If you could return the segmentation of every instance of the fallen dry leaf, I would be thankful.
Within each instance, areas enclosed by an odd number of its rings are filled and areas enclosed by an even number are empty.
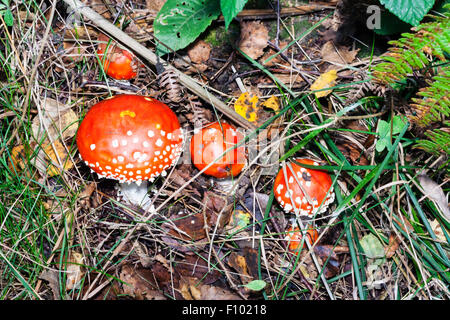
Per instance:
[[[244,256],[242,256],[234,252],[233,252],[229,255],[228,260],[227,264],[235,270],[236,270],[241,280],[241,283],[245,285],[246,284],[253,280],[253,278],[249,275],[247,266],[247,262]]]
[[[252,59],[256,59],[263,55],[265,49],[268,44],[268,40],[269,38],[268,34],[268,30],[263,23],[259,21],[254,21],[246,22],[242,21],[241,24],[241,30],[239,46],[240,50],[246,54]]]
[[[326,61],[331,63],[344,64],[344,65],[352,63],[355,59],[359,51],[359,49],[352,50],[346,47],[342,46],[337,46],[331,41],[327,41],[323,46],[321,50],[322,59]]]
[[[40,171],[41,175],[44,175],[44,172],[50,177],[61,174],[63,170],[64,172],[74,167],[74,165],[62,143],[58,140],[53,143],[53,147],[51,144],[46,145],[42,145],[42,148],[40,149],[36,158],[35,167]],[[60,164],[59,159],[61,162]]]
[[[270,48],[259,60],[261,64],[267,67],[270,67],[276,65],[274,64],[290,65],[287,61],[282,58],[280,54],[277,55],[268,61],[266,63],[266,60],[270,58],[272,56],[277,53],[274,49]],[[282,40],[279,44],[279,48],[282,50],[287,46],[288,42]],[[289,56],[289,48],[287,51],[283,51],[284,54]]]
[[[82,267],[84,260],[83,255],[77,252],[72,251],[69,259],[67,262],[67,267],[66,272],[67,276],[66,281],[66,290],[79,289],[81,281],[84,275],[84,271]]]
[[[312,91],[321,90],[323,91],[320,91],[314,92],[315,96],[318,98],[324,97],[328,95],[332,92],[332,89],[326,90],[322,90],[334,86],[336,82],[337,76],[337,70],[333,69],[329,71],[320,75],[311,86],[310,89]]]
[[[391,233],[389,237],[389,241],[388,246],[385,247],[385,252],[386,258],[391,258],[395,253],[399,247],[400,243],[400,239],[398,237],[395,233]]]
[[[211,46],[203,40],[199,40],[194,43],[194,45],[189,48],[187,52],[189,57],[192,62],[196,64],[200,64],[205,63],[209,59],[211,51]]]
[[[217,286],[202,284],[199,279],[191,277],[186,277],[181,280],[182,282],[180,289],[182,295],[184,299],[189,300],[241,300],[240,296],[237,295],[230,291]]]
[[[27,166],[26,162],[30,154],[30,148],[22,145],[18,145],[13,148],[11,152],[11,157],[8,166],[11,171],[11,172],[19,174],[20,173],[24,173],[27,177],[31,174],[26,170]]]
[[[442,212],[445,219],[450,223],[450,210],[448,205],[447,198],[444,193],[441,187],[435,182],[426,175],[422,174],[417,177],[424,191],[424,195],[430,199],[435,202]]]
[[[257,120],[258,104],[258,100],[259,100],[258,96],[249,94],[248,92],[243,92],[240,96],[236,101],[234,104],[234,110],[240,115],[247,120],[251,122],[255,122]]]
[[[269,98],[261,104],[263,107],[271,109],[276,112],[277,114],[280,108],[280,103],[278,97],[274,96],[272,96]]]
[[[130,265],[124,265],[122,268],[119,276],[121,281],[123,281],[122,288],[123,292],[121,294],[128,295],[138,300],[166,300],[166,298],[163,294],[158,288],[155,282],[152,271],[148,269],[140,268],[135,268]]]

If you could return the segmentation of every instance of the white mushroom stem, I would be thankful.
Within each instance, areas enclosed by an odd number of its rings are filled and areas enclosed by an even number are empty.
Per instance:
[[[126,201],[132,204],[139,206],[145,210],[151,209],[151,200],[147,193],[148,191],[148,181],[137,182],[127,182],[119,183],[119,195],[123,197]]]

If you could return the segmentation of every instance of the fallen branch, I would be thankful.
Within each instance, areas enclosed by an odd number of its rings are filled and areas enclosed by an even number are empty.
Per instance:
[[[255,130],[257,128],[254,125],[236,113],[233,109],[229,107],[223,102],[213,95],[205,88],[194,79],[186,75],[162,59],[157,57],[156,54],[119,29],[114,25],[90,8],[78,0],[62,0],[76,12],[85,18],[91,20],[96,26],[139,55],[144,59],[155,66],[158,62],[163,64],[164,68],[172,70],[177,74],[180,83],[195,94],[212,105],[226,116],[241,126],[247,129]]]

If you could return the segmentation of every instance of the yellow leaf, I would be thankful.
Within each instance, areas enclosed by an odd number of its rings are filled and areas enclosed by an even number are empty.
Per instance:
[[[234,105],[234,108],[236,112],[247,120],[251,122],[255,122],[257,119],[257,115],[258,107],[257,105],[258,101],[258,97],[255,95],[251,95],[247,92],[243,92],[240,96],[236,101]]]
[[[60,159],[63,166],[64,166],[63,170],[68,170],[72,168],[73,164],[66,151],[63,145],[57,139],[53,144],[55,148],[56,152],[58,156],[57,157],[55,153],[53,148],[51,144],[43,145],[42,148],[46,156],[50,163],[47,169],[47,174],[51,177],[56,175],[61,174],[58,164],[59,164],[58,158]],[[51,164],[54,163],[55,165]]]
[[[262,105],[267,108],[274,110],[277,114],[278,113],[280,106],[278,97],[274,96],[271,96],[270,98],[265,101]]]
[[[313,91],[320,90],[334,86],[337,78],[337,70],[333,69],[319,76],[313,84],[311,85],[310,90]],[[331,88],[330,90],[326,90],[315,92],[315,96],[318,98],[327,96],[328,95],[332,92]]]

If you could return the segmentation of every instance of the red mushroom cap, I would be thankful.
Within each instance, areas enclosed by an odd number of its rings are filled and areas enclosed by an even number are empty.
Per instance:
[[[192,162],[199,170],[203,170],[207,166],[223,154],[228,149],[240,142],[243,138],[242,134],[237,131],[231,124],[215,122],[207,125],[198,132],[194,131],[194,135],[191,140],[190,149]],[[238,175],[244,167],[246,163],[245,148],[243,145],[228,152],[219,160],[203,173],[219,178],[224,178]]]
[[[285,240],[288,241],[288,250],[293,253],[297,254],[298,253],[302,238],[302,231],[297,227],[290,226],[286,231],[286,235]],[[307,237],[303,243],[303,248],[307,248],[306,240],[310,245],[314,244],[317,240],[319,235],[317,229],[311,226],[309,226],[306,232],[306,237]]]
[[[295,212],[294,205],[300,215],[312,215],[316,213],[320,207],[320,212],[324,212],[334,200],[334,192],[330,189],[332,185],[332,180],[327,172],[317,169],[308,169],[300,166],[295,163],[291,163],[295,175],[291,172],[290,168],[286,165],[286,178],[282,168],[275,179],[274,188],[275,197],[285,212]],[[309,165],[319,166],[319,163],[309,159],[296,159],[297,162]],[[303,195],[305,190],[307,196]],[[286,181],[289,187],[286,186]]]
[[[182,151],[183,143],[183,136],[178,119],[175,114],[167,105],[152,98],[135,95],[118,95],[100,102],[93,106],[87,113],[78,130],[77,137],[77,144],[80,155],[87,165],[101,176],[117,180],[130,182],[146,180],[151,180],[160,175],[165,176],[167,169],[176,163]]]
[[[112,41],[108,44],[110,38],[103,34],[99,34],[98,40],[102,42],[99,43],[97,54],[99,55],[99,59],[103,62],[103,67],[107,75],[115,79],[120,80],[129,80],[136,77],[137,73],[138,61],[134,54],[122,48],[116,43]],[[103,55],[106,53],[106,56]]]

